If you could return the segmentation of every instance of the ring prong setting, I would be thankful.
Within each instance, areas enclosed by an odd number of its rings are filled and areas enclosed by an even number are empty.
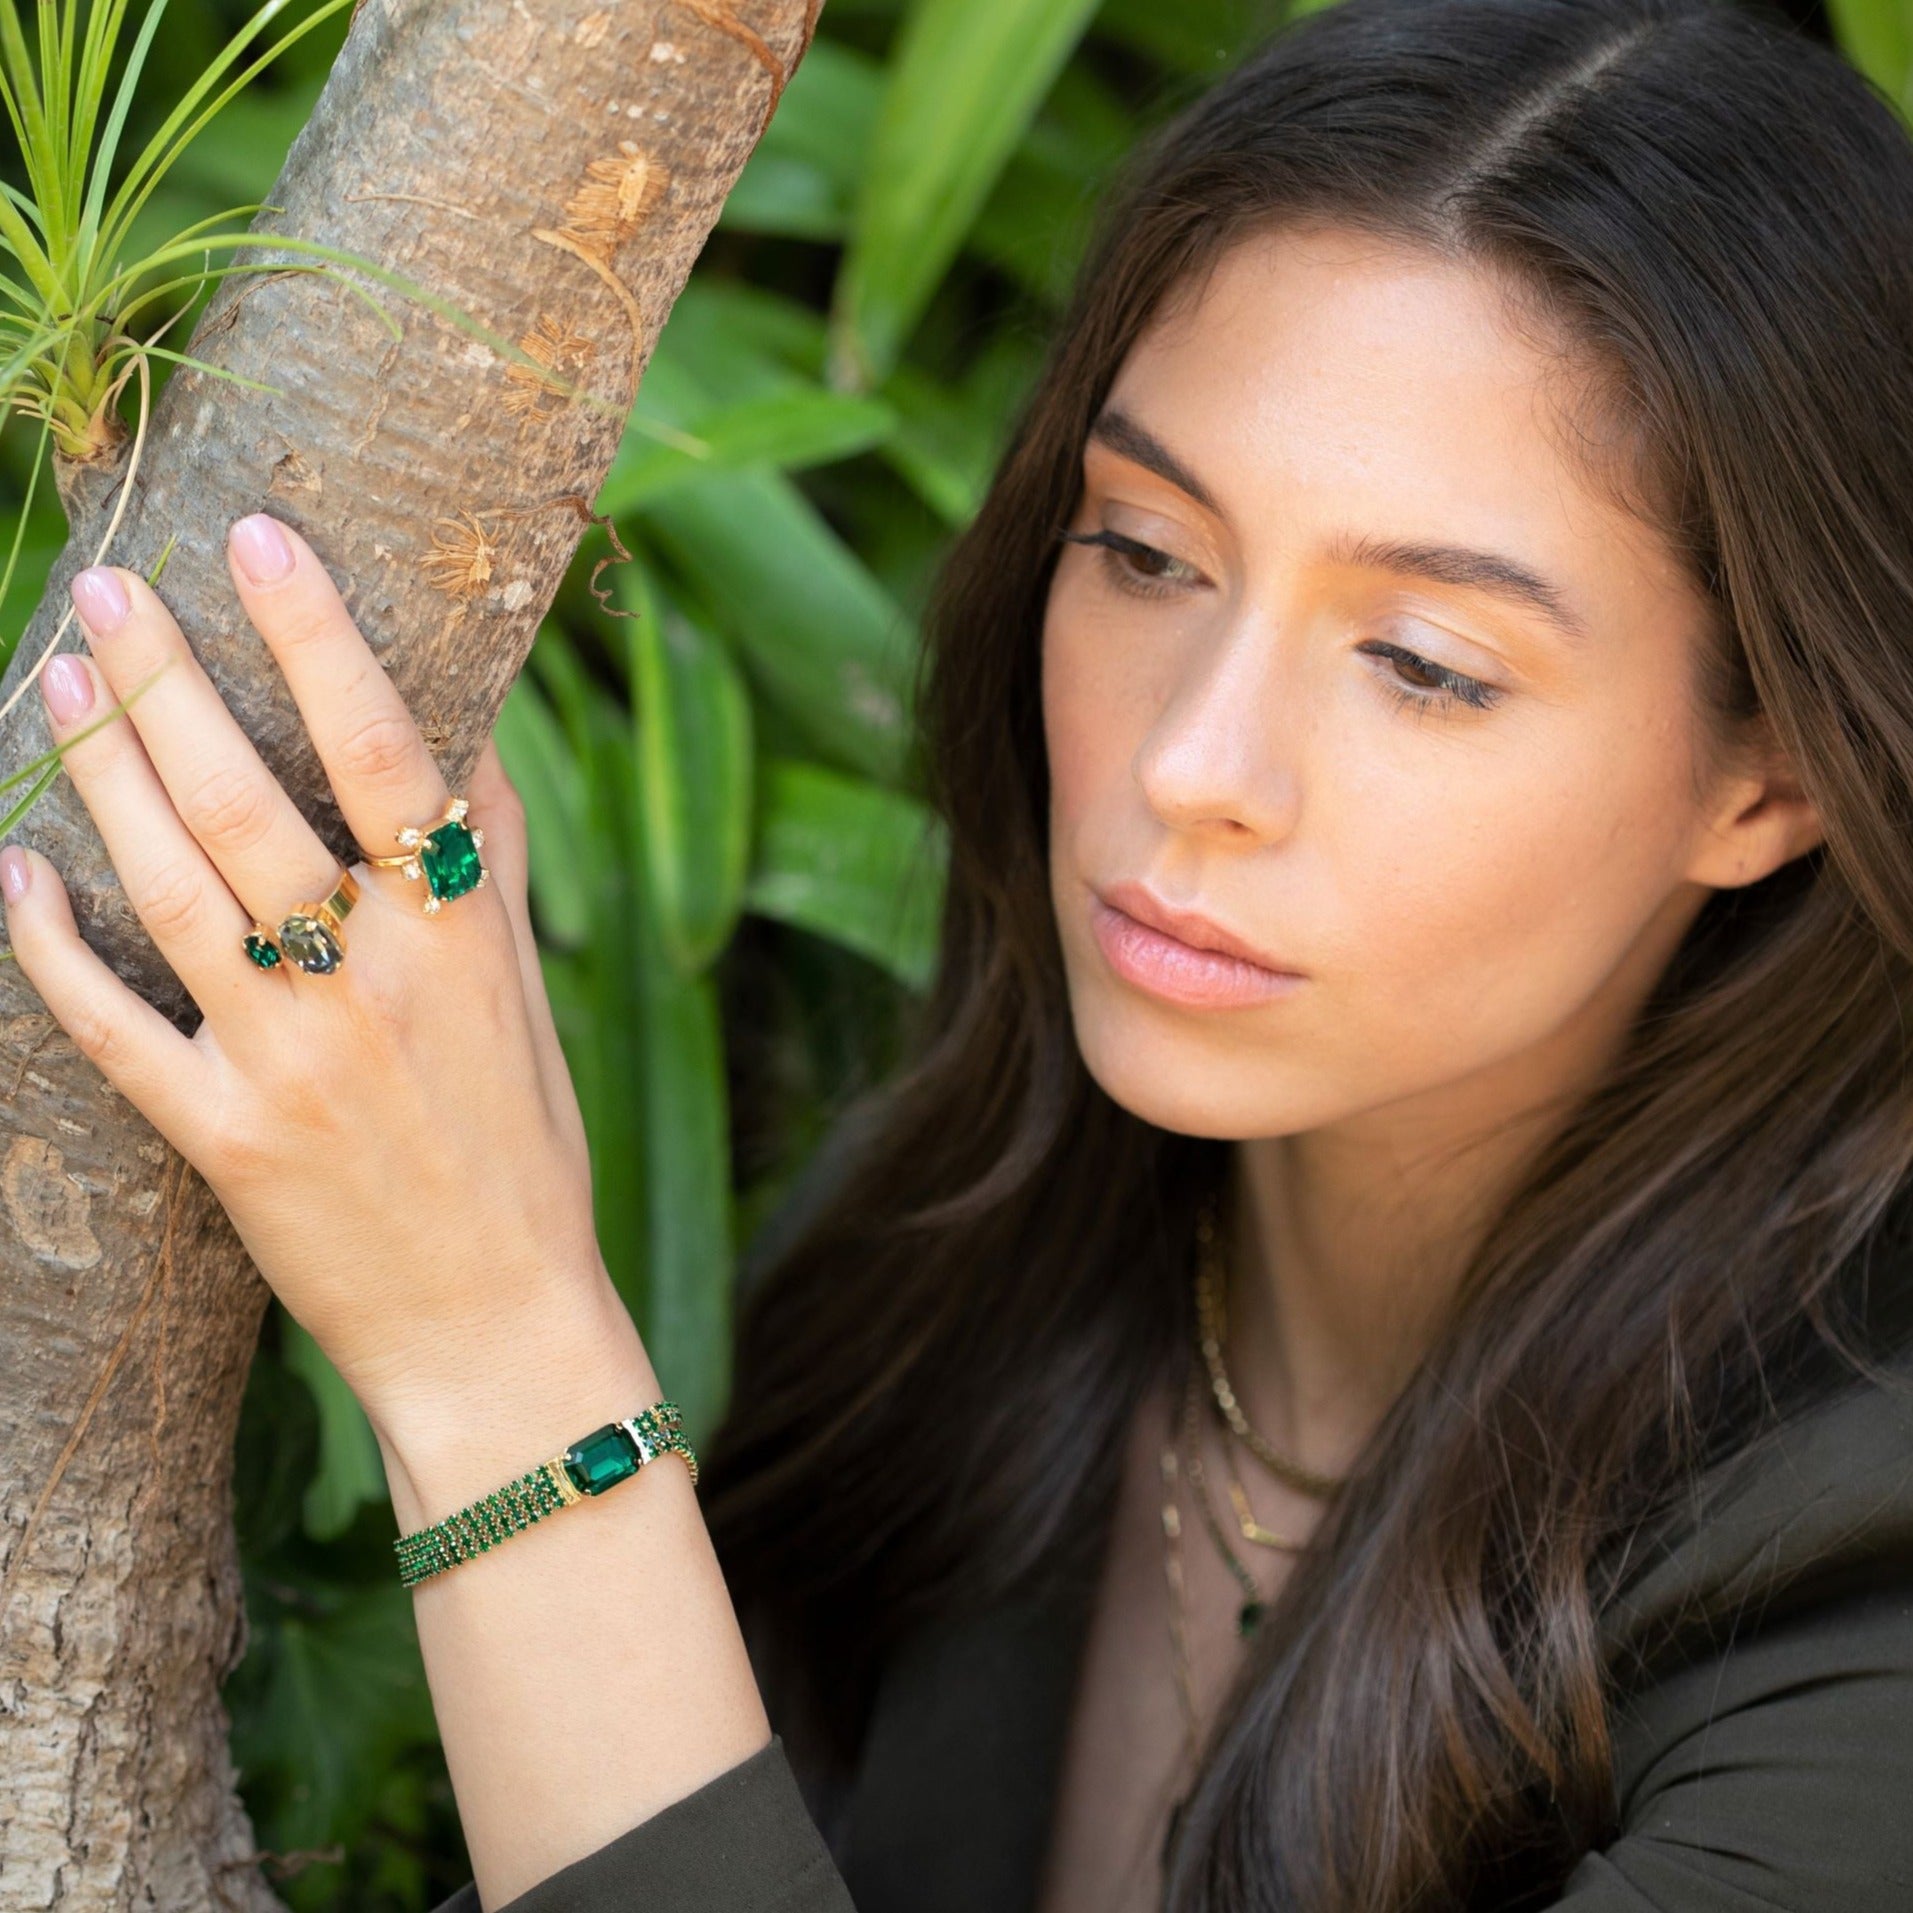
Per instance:
[[[375,867],[397,868],[408,882],[423,880],[427,894],[421,902],[424,915],[437,915],[445,903],[482,887],[489,873],[478,854],[484,842],[484,832],[467,826],[469,799],[456,796],[448,798],[443,814],[433,825],[400,827],[393,833],[402,855],[366,858]]]
[[[283,953],[274,940],[272,932],[267,926],[255,921],[254,926],[242,937],[242,945],[249,959],[261,970],[271,970],[283,961]]]

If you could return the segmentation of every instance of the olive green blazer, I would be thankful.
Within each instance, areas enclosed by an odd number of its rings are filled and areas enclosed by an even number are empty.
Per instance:
[[[1578,1863],[1555,1905],[1568,1913],[1913,1913],[1913,1368],[1885,1387],[1858,1381],[1699,1482],[1688,1509],[1642,1555],[1601,1621],[1616,1740],[1617,1837]],[[1081,1580],[1048,1595],[917,1635],[886,1665],[852,1786],[819,1824],[777,1734],[766,1747],[609,1843],[497,1908],[484,1909],[469,1882],[433,1913],[1019,1913],[1034,1906],[1094,1582]]]

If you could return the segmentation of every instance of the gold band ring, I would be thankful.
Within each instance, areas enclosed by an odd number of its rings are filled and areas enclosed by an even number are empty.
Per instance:
[[[258,968],[269,970],[285,960],[311,975],[336,973],[346,957],[346,943],[342,926],[360,896],[359,884],[349,869],[342,871],[338,885],[324,901],[301,906],[283,919],[275,932],[257,919],[241,940],[247,955]]]
[[[405,826],[395,831],[395,840],[403,847],[402,854],[385,856],[365,855],[363,861],[375,868],[398,868],[407,880],[425,879],[424,914],[436,914],[446,902],[483,887],[490,874],[477,853],[484,843],[484,831],[469,827],[465,821],[469,806],[467,798],[452,795],[440,817],[426,826]]]

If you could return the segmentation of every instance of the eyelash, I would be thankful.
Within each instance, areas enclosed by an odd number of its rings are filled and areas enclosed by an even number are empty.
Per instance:
[[[1414,707],[1419,714],[1460,704],[1479,711],[1489,709],[1503,696],[1501,689],[1438,664],[1406,648],[1381,640],[1372,640],[1360,648],[1365,654],[1406,666],[1434,680],[1432,685],[1411,686],[1396,678],[1377,678],[1397,708]],[[1064,541],[1103,548],[1105,573],[1116,588],[1141,599],[1161,599],[1179,587],[1158,573],[1138,572],[1132,561],[1137,558],[1153,559],[1194,572],[1194,567],[1153,546],[1106,529],[1092,534],[1065,530],[1059,534]]]

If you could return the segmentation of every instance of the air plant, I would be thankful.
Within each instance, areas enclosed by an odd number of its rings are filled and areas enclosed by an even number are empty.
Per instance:
[[[289,236],[273,235],[273,246],[316,256],[311,264],[211,263],[214,255],[261,242],[247,227],[264,202],[228,208],[179,231],[140,257],[125,257],[132,224],[185,149],[242,88],[285,50],[354,0],[322,0],[242,67],[288,0],[268,0],[229,39],[114,182],[124,129],[167,0],[149,4],[108,101],[109,76],[127,24],[128,0],[37,0],[36,49],[30,51],[18,0],[0,0],[0,100],[17,147],[26,191],[0,180],[0,422],[19,415],[39,425],[25,501],[0,570],[0,608],[11,591],[34,497],[49,458],[78,467],[128,457],[127,479],[92,561],[104,560],[131,490],[150,410],[152,358],[191,364],[216,377],[238,376],[160,345],[159,340],[204,285],[229,274],[263,270],[327,271],[370,300],[396,334],[390,314],[337,269],[349,265],[391,284],[398,276],[353,255]],[[127,708],[119,703],[87,728],[0,782],[0,792],[32,779],[26,794],[0,817],[0,835],[10,831],[59,772],[62,753]],[[2,719],[38,677],[73,616],[70,605],[40,657],[0,710]],[[141,398],[130,453],[119,403],[122,387],[137,373]],[[173,318],[142,330],[157,306],[185,295]]]
[[[377,298],[345,270],[385,285],[438,313],[547,386],[592,405],[606,404],[441,297],[371,259],[295,236],[249,229],[266,202],[231,207],[187,226],[139,257],[125,257],[133,223],[182,153],[236,94],[289,47],[356,0],[318,0],[262,51],[256,50],[290,0],[268,0],[235,32],[115,180],[124,130],[167,0],[149,0],[114,87],[108,79],[126,29],[130,0],[36,0],[36,47],[30,51],[19,0],[0,0],[0,92],[27,186],[0,184],[0,428],[17,414],[39,426],[26,497],[0,572],[0,610],[11,590],[36,489],[50,457],[56,471],[126,459],[128,471],[91,563],[103,562],[130,496],[152,402],[151,361],[165,359],[253,389],[276,390],[161,345],[160,340],[206,285],[233,273],[313,272],[332,277],[371,305],[396,339],[402,330]],[[0,792],[33,777],[27,794],[0,816],[0,836],[9,832],[58,772],[60,756],[97,724],[1,781]],[[41,655],[0,709],[3,720],[54,653],[73,613],[69,605]],[[123,387],[136,376],[140,396],[131,432],[119,407]],[[246,246],[271,248],[269,260],[211,262]],[[183,301],[164,323],[151,324],[166,301]]]

